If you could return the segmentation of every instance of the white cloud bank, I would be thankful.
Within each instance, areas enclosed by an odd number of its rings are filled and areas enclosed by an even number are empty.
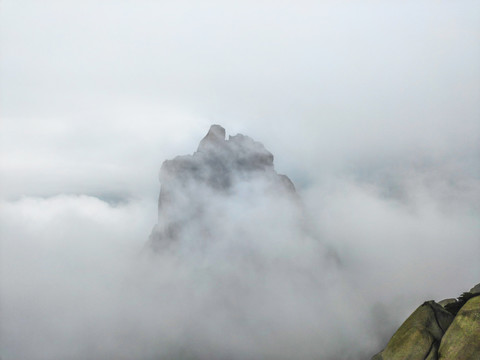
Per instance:
[[[136,201],[111,205],[90,196],[59,196],[47,199],[29,198],[2,203],[1,219],[2,237],[2,358],[29,359],[141,359],[191,357],[201,359],[278,359],[297,358],[352,359],[367,358],[380,348],[395,326],[423,300],[454,296],[478,282],[479,262],[478,186],[459,188],[436,181],[425,187],[423,178],[412,184],[410,174],[405,185],[410,199],[386,197],[379,186],[338,179],[303,192],[316,237],[308,238],[298,224],[295,211],[275,198],[259,201],[240,197],[209,199],[212,206],[202,220],[214,225],[209,243],[199,243],[198,234],[187,231],[182,237],[182,247],[151,256],[144,247],[154,218],[156,204]]]

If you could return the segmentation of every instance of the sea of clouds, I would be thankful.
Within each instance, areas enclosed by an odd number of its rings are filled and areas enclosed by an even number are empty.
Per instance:
[[[479,5],[473,1],[360,2],[324,1],[315,2],[241,3],[86,1],[79,3],[4,0],[0,5],[0,118],[0,356],[2,360],[111,359],[368,359],[383,347],[395,329],[423,301],[457,296],[480,281],[480,132]],[[303,204],[301,211],[280,197],[260,197],[261,184],[254,182],[227,198],[208,194],[209,211],[203,221],[185,232],[181,247],[151,256],[146,242],[157,219],[158,171],[163,160],[194,152],[211,123],[221,123],[231,136],[241,132],[263,143],[275,156],[276,170],[291,177]],[[205,227],[214,229],[211,242],[205,241]]]

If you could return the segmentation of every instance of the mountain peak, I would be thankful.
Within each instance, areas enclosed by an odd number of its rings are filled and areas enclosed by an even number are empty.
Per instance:
[[[297,198],[293,183],[287,176],[278,174],[274,169],[273,156],[262,144],[245,135],[239,134],[226,138],[226,131],[222,126],[214,124],[210,128],[205,137],[200,141],[197,151],[191,155],[178,156],[171,160],[166,160],[162,165],[160,172],[161,189],[158,203],[158,224],[154,227],[150,240],[155,248],[179,239],[183,230],[193,223],[201,223],[201,227],[208,229],[212,227],[207,217],[202,217],[208,209],[214,207],[219,202],[232,203],[244,200],[248,197],[254,202],[273,194],[277,197]],[[238,197],[239,188],[242,192],[242,198]]]
[[[226,132],[225,128],[217,124],[213,124],[204,138],[200,142],[197,151],[201,151],[206,150],[212,147],[218,146],[225,142]]]

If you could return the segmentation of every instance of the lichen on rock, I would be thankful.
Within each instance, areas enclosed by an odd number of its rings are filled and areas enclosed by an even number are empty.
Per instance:
[[[439,360],[476,360],[480,359],[480,296],[476,296],[469,299],[460,309],[452,323],[443,337],[439,349]]]
[[[429,301],[420,306],[400,327],[394,334],[384,350],[373,357],[372,360],[474,360],[480,360],[480,283],[469,291],[462,293],[458,299],[446,299],[439,302]]]

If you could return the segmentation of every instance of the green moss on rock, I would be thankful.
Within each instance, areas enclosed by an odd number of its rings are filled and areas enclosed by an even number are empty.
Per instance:
[[[480,283],[476,285],[471,289],[470,290],[469,292],[473,294],[480,294]]]
[[[453,319],[453,315],[447,311],[441,306],[433,301],[428,301],[421,305],[400,327],[391,339],[384,350],[380,353],[373,357],[373,360],[437,360],[437,349],[441,339]]]
[[[467,301],[458,312],[453,322],[444,335],[440,344],[439,355],[439,360],[476,360],[480,359],[480,296],[476,296]]]

